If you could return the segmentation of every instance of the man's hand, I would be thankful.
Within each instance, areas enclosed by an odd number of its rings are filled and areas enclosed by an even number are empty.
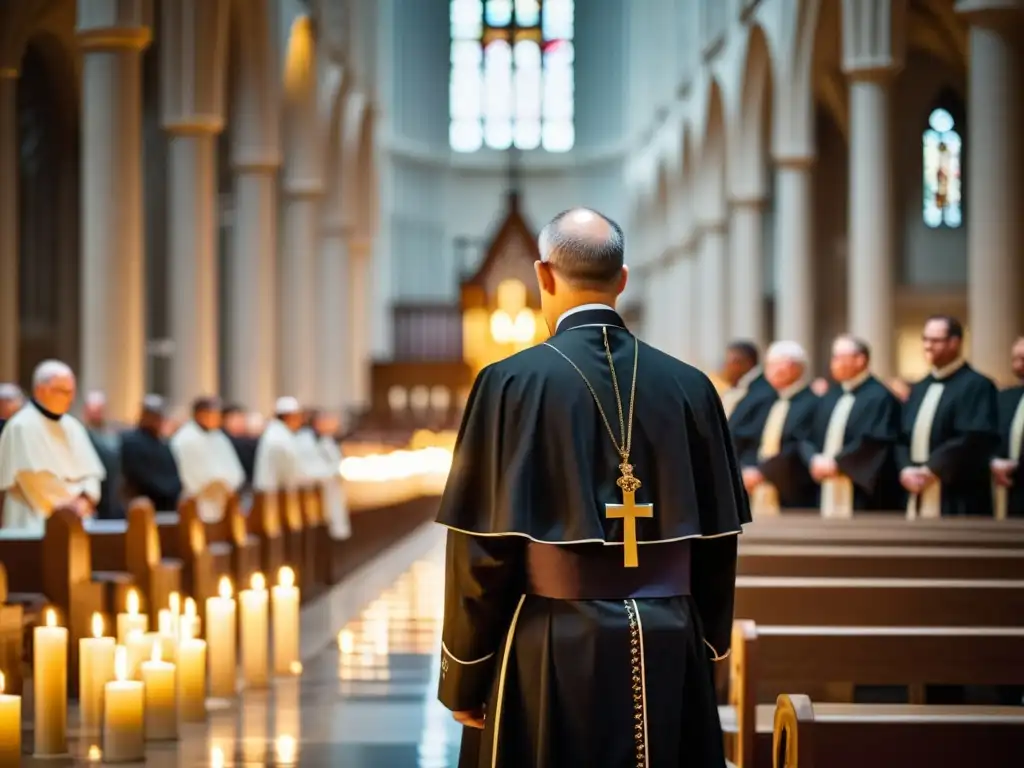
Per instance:
[[[753,467],[746,467],[742,471],[743,482],[748,493],[752,492],[757,486],[764,482],[763,476],[757,468]]]
[[[997,485],[1006,488],[1012,487],[1018,463],[1009,459],[997,459],[992,460],[990,466],[993,478]]]
[[[483,709],[478,710],[458,711],[453,712],[453,718],[459,723],[464,726],[482,730],[485,726]]]
[[[813,479],[819,483],[826,479],[834,477],[838,474],[838,469],[834,460],[821,455],[817,455],[812,458],[810,466],[810,473]]]
[[[925,488],[924,478],[919,467],[907,467],[900,472],[900,483],[904,489],[913,494],[918,494]]]
[[[92,502],[88,497],[82,495],[77,497],[72,501],[72,505],[79,517],[83,519],[93,516],[94,508]]]

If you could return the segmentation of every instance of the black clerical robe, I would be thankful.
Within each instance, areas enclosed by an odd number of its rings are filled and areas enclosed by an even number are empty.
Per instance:
[[[841,419],[846,415],[839,450],[832,456],[840,473],[852,482],[852,509],[857,510],[898,510],[906,504],[900,489],[895,461],[895,449],[900,437],[901,404],[888,388],[874,376],[869,376],[848,389],[842,386],[833,386],[816,403],[807,440],[801,443],[800,452],[808,468],[814,456],[825,453],[830,423],[833,418]],[[854,399],[848,412],[836,413],[842,398],[848,394]]]
[[[765,401],[772,402],[778,397],[775,391],[762,373],[756,376],[747,387],[746,392],[734,407],[728,419],[730,429],[741,428],[759,413],[759,409]]]
[[[934,372],[915,384],[903,409],[901,438],[896,450],[898,469],[916,466],[927,466],[940,482],[938,489],[942,516],[992,515],[992,490],[989,464],[999,445],[998,411],[998,394],[994,383],[964,362],[945,371]],[[907,508],[910,515],[924,514],[929,496],[925,494],[912,495]],[[927,417],[932,405],[934,409],[929,426]],[[923,417],[918,425],[919,414]]]
[[[565,316],[549,344],[535,346],[481,371],[469,396],[437,522],[448,527],[447,574],[439,698],[451,710],[485,709],[486,730],[464,729],[460,766],[518,768],[529,766],[723,766],[724,756],[710,661],[726,656],[730,640],[738,532],[751,517],[721,403],[712,383],[698,370],[640,342],[630,463],[643,484],[636,492],[636,503],[653,503],[653,517],[636,520],[640,567],[623,568],[623,520],[605,518],[605,504],[620,502],[618,456],[582,374],[590,381],[617,436],[618,416],[602,337],[606,325],[627,421],[636,341],[612,309],[591,309]],[[666,589],[664,597],[647,598],[663,585],[650,584],[619,594],[630,575],[677,551],[688,583],[685,590]],[[599,585],[549,578],[537,561],[553,555],[581,566],[599,564]]]
[[[128,497],[143,496],[151,500],[157,511],[176,511],[181,493],[181,484],[176,463],[167,441],[150,431],[139,428],[125,433],[122,438],[121,459],[121,470]]]
[[[1024,384],[1001,391],[998,396],[998,425],[1000,436],[1000,446],[997,452],[997,458],[1015,460],[1019,462],[1024,454],[1024,431],[1020,422],[1023,414],[1017,412],[1024,407]],[[1013,485],[1006,491],[1006,515],[1014,517],[1024,517],[1024,475],[1018,467],[1013,476]]]
[[[88,433],[91,442],[104,467],[106,474],[101,484],[101,497],[96,506],[96,517],[100,519],[122,519],[125,515],[124,506],[121,499],[122,481],[120,470],[120,434],[108,429],[99,430],[89,428]]]
[[[801,452],[801,444],[809,440],[819,399],[809,387],[805,386],[790,397],[790,407],[783,423],[779,453],[766,457],[761,455],[762,442],[770,411],[780,395],[774,390],[758,394],[754,400],[746,404],[751,395],[738,405],[729,426],[741,467],[757,468],[767,482],[777,489],[779,507],[783,509],[805,509],[817,507],[817,487],[810,475],[808,467]]]
[[[233,435],[228,433],[229,439],[237,455],[245,473],[247,487],[251,487],[253,480],[256,454],[259,438],[246,435]]]

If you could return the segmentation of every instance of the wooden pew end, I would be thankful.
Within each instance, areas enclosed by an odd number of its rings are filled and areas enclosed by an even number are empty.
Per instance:
[[[781,694],[777,700],[774,721],[773,750],[773,768],[814,768],[811,747],[813,736],[814,711],[810,698],[802,694]]]

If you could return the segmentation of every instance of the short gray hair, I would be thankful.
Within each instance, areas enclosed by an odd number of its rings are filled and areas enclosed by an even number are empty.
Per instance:
[[[32,380],[33,387],[44,385],[50,382],[55,378],[65,376],[74,378],[74,373],[70,366],[63,362],[55,359],[50,359],[39,363],[34,370]]]
[[[588,208],[575,208],[561,212],[541,231],[538,242],[541,261],[550,264],[570,282],[585,286],[604,286],[617,278],[624,265],[624,236],[621,227],[611,219],[598,212]],[[582,211],[590,213],[600,218],[609,226],[610,232],[605,239],[583,237],[563,226],[564,220],[571,214]]]
[[[765,357],[766,361],[774,359],[783,359],[802,366],[807,365],[808,359],[805,349],[798,342],[789,340],[783,340],[772,343],[767,350]]]

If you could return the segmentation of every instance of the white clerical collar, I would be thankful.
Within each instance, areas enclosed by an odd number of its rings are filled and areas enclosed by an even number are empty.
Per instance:
[[[950,377],[963,367],[966,363],[965,359],[960,357],[949,364],[941,368],[933,368],[932,372],[932,376],[936,379],[940,381]]]
[[[789,400],[805,388],[806,384],[805,380],[802,378],[793,384],[781,390],[777,390],[777,393],[780,400]]]
[[[562,314],[558,319],[555,326],[556,330],[566,318],[579,312],[593,310],[605,310],[616,311],[614,308],[608,305],[599,303],[588,303],[571,308]]]
[[[871,375],[870,369],[865,369],[863,372],[841,384],[844,391],[848,393],[858,388],[867,381],[867,380]]]

